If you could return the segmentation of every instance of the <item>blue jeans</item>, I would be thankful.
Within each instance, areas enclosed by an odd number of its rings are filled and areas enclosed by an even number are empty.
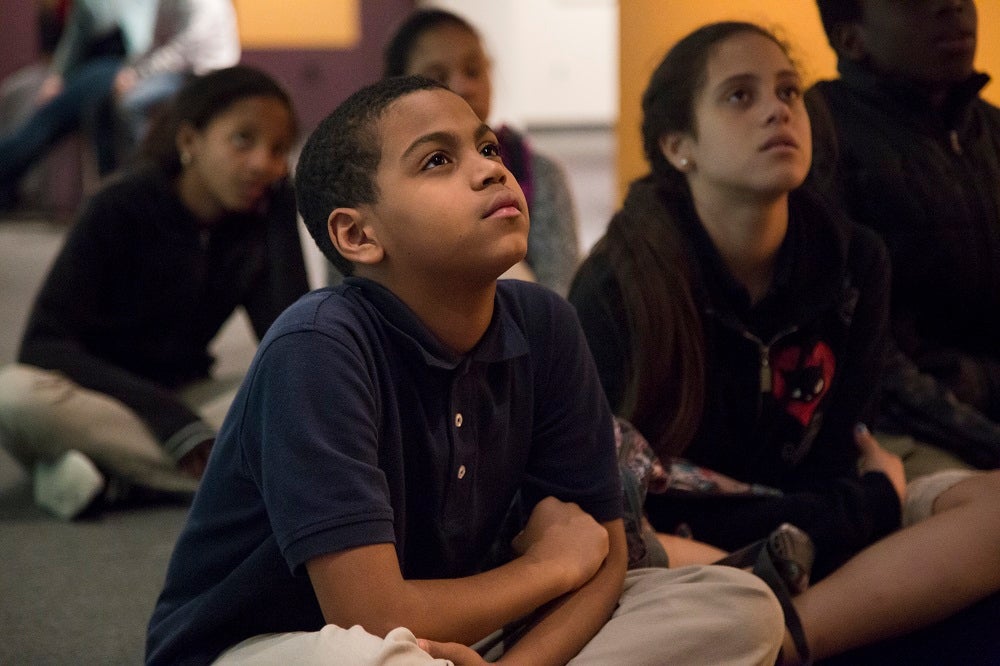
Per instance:
[[[130,149],[139,143],[145,136],[151,115],[177,92],[187,80],[188,74],[179,72],[164,72],[146,77],[137,82],[136,86],[119,101],[117,111],[126,126],[121,129],[125,132]]]
[[[14,132],[0,139],[0,186],[13,186],[34,162],[39,159],[59,140],[77,129],[93,122],[99,108],[109,97],[115,76],[122,63],[121,59],[116,57],[101,57],[86,62],[66,76],[63,90],[55,97],[42,106]],[[109,157],[98,154],[99,163],[104,164]],[[110,156],[111,163],[115,157]]]

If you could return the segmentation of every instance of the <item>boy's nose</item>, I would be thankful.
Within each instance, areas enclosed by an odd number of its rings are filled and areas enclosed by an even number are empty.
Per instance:
[[[482,162],[484,165],[483,170],[476,178],[477,183],[484,187],[495,183],[504,184],[507,178],[507,171],[500,162],[491,159],[483,158]]]

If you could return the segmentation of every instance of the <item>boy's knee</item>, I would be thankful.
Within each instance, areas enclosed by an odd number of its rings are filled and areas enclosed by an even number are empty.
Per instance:
[[[722,614],[729,613],[734,624],[739,626],[733,634],[733,640],[744,640],[747,645],[780,645],[783,640],[785,632],[784,613],[775,594],[762,579],[753,574],[738,568],[722,566],[701,567],[705,570],[705,574],[719,590],[714,600],[716,607],[713,611]]]
[[[673,628],[662,632],[663,647],[680,660],[697,655],[712,657],[706,663],[773,663],[785,635],[784,617],[779,602],[767,585],[755,575],[737,568],[720,566],[692,566],[673,569],[643,570],[643,581],[631,589],[627,580],[624,607],[650,615],[646,618],[655,626]]]

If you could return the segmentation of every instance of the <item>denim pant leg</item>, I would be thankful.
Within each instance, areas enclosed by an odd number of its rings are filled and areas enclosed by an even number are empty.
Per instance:
[[[54,98],[42,106],[14,132],[0,139],[0,184],[11,184],[17,181],[32,164],[60,139],[81,126],[83,118],[94,112],[98,105],[108,97],[116,74],[121,65],[121,59],[108,57],[94,59],[73,70],[66,78],[63,90]]]

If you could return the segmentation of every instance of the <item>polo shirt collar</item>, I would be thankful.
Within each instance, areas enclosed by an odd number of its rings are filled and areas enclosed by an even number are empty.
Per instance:
[[[408,346],[421,357],[428,366],[453,370],[466,361],[485,363],[505,362],[529,353],[529,346],[522,330],[512,315],[509,301],[504,290],[498,286],[491,323],[476,346],[466,354],[456,354],[443,345],[429,330],[411,309],[390,290],[373,280],[357,277],[346,277],[344,283],[348,288],[357,290],[365,299],[371,303],[388,330],[399,339],[400,343]]]

